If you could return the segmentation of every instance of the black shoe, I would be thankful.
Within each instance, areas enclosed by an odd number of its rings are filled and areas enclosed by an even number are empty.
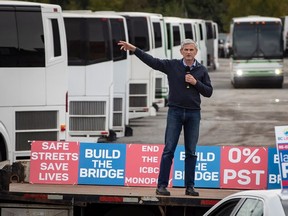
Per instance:
[[[170,196],[170,192],[165,188],[167,187],[159,187],[156,189],[156,193],[157,195]]]
[[[195,191],[194,187],[187,187],[185,193],[185,195],[194,196],[199,196],[199,193],[196,191]]]

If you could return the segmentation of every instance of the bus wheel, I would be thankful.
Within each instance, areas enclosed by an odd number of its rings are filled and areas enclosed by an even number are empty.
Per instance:
[[[109,136],[107,138],[108,141],[116,141],[117,137],[117,135],[115,131],[111,130],[109,130]]]
[[[235,87],[233,88],[240,88],[240,82],[236,80],[235,79],[233,83],[232,81],[232,85]]]

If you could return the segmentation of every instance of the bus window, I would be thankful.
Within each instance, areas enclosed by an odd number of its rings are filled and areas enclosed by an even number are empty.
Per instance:
[[[192,25],[187,23],[184,23],[185,38],[189,38],[193,40],[194,40],[193,35]]]
[[[177,46],[181,44],[180,33],[180,31],[179,26],[173,26],[173,46]]]
[[[162,46],[162,41],[161,28],[160,23],[153,22],[154,36],[155,44],[155,48],[163,47]]]
[[[16,66],[18,61],[17,59],[18,57],[17,51],[18,53],[18,41],[16,24],[15,13],[12,12],[7,9],[6,10],[8,11],[2,11],[0,6],[0,12],[1,10],[0,17],[0,26],[1,30],[0,39],[0,67],[3,67]],[[2,30],[5,29],[5,31]]]
[[[167,34],[167,49],[170,50],[171,48],[171,41],[170,28],[170,24],[168,23],[166,24]]]
[[[19,11],[16,12],[16,16],[18,28],[18,32],[19,36],[18,41],[19,45],[18,50],[19,59],[18,57],[18,67],[45,67],[45,51],[44,53],[43,28],[40,8],[34,11],[27,11],[25,8],[22,12],[20,7]]]
[[[54,49],[54,57],[61,56],[61,50],[60,35],[58,21],[57,19],[53,19],[51,20],[53,33]]]
[[[147,18],[145,17],[131,17],[127,16],[126,19],[127,19],[127,23],[129,36],[129,41],[137,47],[138,47],[144,51],[149,51],[149,40]]]
[[[111,18],[110,20],[111,24],[112,34],[113,58],[114,61],[118,61],[120,60],[127,59],[127,52],[123,52],[121,49],[120,51],[118,43],[120,40],[125,40],[125,30],[124,26],[123,19],[117,19]]]
[[[67,38],[68,56],[68,65],[88,65],[96,63],[108,61],[112,60],[112,53],[110,44],[109,39],[109,26],[108,19],[100,19],[96,18],[86,19],[79,19],[69,18],[65,17],[66,34]]]
[[[88,55],[87,64],[92,64],[112,60],[112,49],[110,45],[110,39],[109,32],[108,19],[100,19],[96,18],[98,19],[87,19],[88,30],[87,34],[88,33],[87,37],[89,38],[88,43]]]
[[[0,40],[0,67],[45,67],[45,60],[43,30],[42,20],[40,7],[29,10],[29,7],[15,7],[15,10],[12,7],[7,10],[1,11],[0,16],[0,25],[1,29],[5,29],[5,31],[1,31]],[[18,27],[16,30],[16,24]],[[6,26],[11,26],[9,28]]]
[[[195,39],[196,43],[197,41],[198,43],[197,34],[196,31],[197,33],[196,26],[197,25],[194,25]]]
[[[83,33],[84,35],[84,33],[81,28],[84,24],[84,20],[80,19],[68,18],[64,18],[65,22],[66,35],[67,39],[68,59],[68,65],[84,65],[85,61],[84,55],[83,44],[85,43]]]
[[[199,24],[200,34],[200,41],[204,39],[203,33],[203,29],[201,24]]]
[[[207,21],[205,22],[206,26],[207,36],[207,40],[215,38],[214,37],[212,23],[211,21]]]

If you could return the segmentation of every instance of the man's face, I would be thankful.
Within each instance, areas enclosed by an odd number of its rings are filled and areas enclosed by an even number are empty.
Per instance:
[[[197,51],[197,50],[195,46],[193,45],[195,44],[186,44],[188,45],[184,45],[182,49],[180,49],[180,51],[185,61],[189,61],[194,60],[195,55],[196,57]]]

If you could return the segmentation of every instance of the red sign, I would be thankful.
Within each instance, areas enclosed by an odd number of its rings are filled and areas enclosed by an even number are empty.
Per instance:
[[[223,146],[221,152],[221,171],[220,188],[228,188],[251,189],[265,189],[267,186],[267,178],[268,156],[266,148],[248,147],[235,147]]]
[[[68,142],[46,141],[32,141],[31,152],[30,175],[30,183],[39,183],[62,184],[77,184],[78,176],[78,169],[79,147],[79,142]]]
[[[163,149],[165,145],[139,144],[127,144],[126,155],[126,163],[125,186],[151,186],[156,187],[159,173],[160,162]],[[171,187],[172,179],[172,175],[170,175],[170,181],[169,187]],[[173,168],[171,166],[171,171]]]

